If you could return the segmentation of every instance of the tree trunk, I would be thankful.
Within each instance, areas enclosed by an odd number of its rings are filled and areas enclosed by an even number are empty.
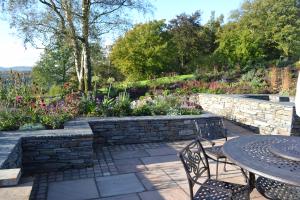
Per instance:
[[[91,78],[92,75],[91,70],[91,59],[90,55],[89,36],[89,25],[90,5],[90,0],[83,0],[82,3],[82,33],[83,39],[82,48],[83,60],[82,67],[84,70],[84,83],[85,91],[86,95],[87,93],[92,91]]]
[[[78,80],[78,88],[80,91],[84,91],[84,85],[83,81],[84,77],[83,75],[84,73],[83,62],[84,58],[82,53],[81,52],[80,45],[78,39],[73,21],[72,5],[72,1],[68,1],[64,0],[63,3],[65,15],[69,26],[70,27],[69,32],[73,47],[74,47],[74,51],[75,65],[76,72]]]

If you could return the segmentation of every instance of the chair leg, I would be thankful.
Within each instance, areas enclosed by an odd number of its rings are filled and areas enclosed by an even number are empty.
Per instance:
[[[228,171],[226,169],[227,158],[225,158],[224,166],[223,170],[224,168],[224,172]]]
[[[216,166],[216,181],[218,178],[218,173],[219,163],[219,159],[217,157]]]

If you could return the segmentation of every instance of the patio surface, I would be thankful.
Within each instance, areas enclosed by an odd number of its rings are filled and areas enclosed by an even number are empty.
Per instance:
[[[179,141],[181,142],[163,143],[155,143],[109,146],[96,148],[93,167],[79,170],[68,170],[59,172],[37,175],[33,189],[31,199],[38,200],[99,200],[189,200],[189,191],[186,176],[183,167],[176,154],[180,150],[191,141]],[[219,179],[237,183],[244,183],[244,179],[241,174],[239,168],[233,166],[227,165],[227,172],[222,171],[224,165],[220,165],[220,171]],[[226,127],[229,131],[230,136],[244,135],[253,133],[229,122],[226,122]],[[251,194],[251,199],[259,200],[263,199],[255,189]],[[212,174],[215,175],[215,164],[211,161],[210,166]],[[31,177],[23,177],[24,180]]]

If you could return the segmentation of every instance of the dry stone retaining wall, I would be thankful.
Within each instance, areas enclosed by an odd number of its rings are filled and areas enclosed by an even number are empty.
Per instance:
[[[299,135],[300,131],[300,122],[299,117],[296,116],[295,111],[294,103],[286,102],[273,102],[259,99],[265,99],[265,97],[256,95],[254,98],[249,98],[249,96],[237,95],[224,95],[202,94],[197,94],[189,97],[190,101],[201,105],[204,110],[215,114],[223,116],[229,119],[237,122],[247,126],[261,134],[270,134],[277,135],[275,134],[286,135]]]
[[[27,131],[0,132],[0,169],[21,168],[24,172],[29,173],[56,171],[64,169],[82,168],[94,165],[93,164],[93,133],[87,123],[88,128],[86,126],[65,127],[65,129],[49,130]]]
[[[7,168],[22,168],[25,173],[32,173],[58,171],[63,169],[84,168],[93,165],[93,145],[126,144],[169,141],[193,139],[196,137],[193,120],[197,120],[201,128],[208,120],[211,122],[219,122],[221,118],[211,114],[204,114],[199,116],[165,116],[110,118],[79,118],[66,123],[64,129],[50,130],[26,131],[0,132],[0,169]]]
[[[93,120],[90,120],[89,123],[94,133],[94,141],[98,143],[115,144],[131,144],[136,143],[157,142],[161,142],[194,139],[196,136],[194,124],[193,120],[197,120],[200,125],[204,124],[208,121],[221,121],[220,117],[210,114],[201,114],[203,115],[185,116],[162,116],[140,117],[109,118]]]
[[[29,137],[23,138],[22,142],[23,152],[23,170],[29,173],[45,172],[62,170],[67,169],[75,169],[88,167],[93,165],[93,135],[89,136],[69,136],[47,137]]]

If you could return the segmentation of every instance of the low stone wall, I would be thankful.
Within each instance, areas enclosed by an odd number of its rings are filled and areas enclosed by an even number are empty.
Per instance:
[[[220,122],[221,118],[215,115],[209,114],[204,114],[195,116],[161,116],[139,117],[109,118],[79,118],[71,121],[65,124],[64,129],[50,130],[26,131],[0,132],[0,164],[1,168],[22,168],[24,172],[29,174],[41,172],[48,172],[68,169],[89,167],[93,165],[93,145],[128,144],[138,143],[159,142],[194,139],[196,136],[194,124],[193,120],[197,120],[199,124],[200,128],[209,121],[211,123]]]
[[[31,173],[57,171],[64,169],[82,168],[94,165],[93,164],[93,134],[87,122],[84,126],[66,127],[65,129],[49,130],[27,131],[0,132],[0,159],[1,169],[14,168],[21,168],[26,173]]]
[[[55,171],[67,169],[75,169],[88,167],[93,165],[93,146],[92,148],[93,140],[93,136],[61,136],[57,137],[29,137],[23,138],[22,142],[23,152],[23,169],[28,173],[47,172],[51,171]]]
[[[194,139],[196,137],[195,133],[195,129],[194,125],[193,120],[197,120],[199,122],[200,126],[208,121],[216,121],[221,119],[215,115],[207,114],[203,114],[198,116],[163,116],[141,117],[112,118],[90,120],[89,123],[94,133],[95,141],[99,141],[103,143],[112,144],[124,144],[137,143],[156,142],[182,140]]]
[[[229,119],[248,126],[253,130],[261,134],[267,134],[294,135],[299,135],[300,131],[300,122],[299,118],[295,114],[294,103],[286,102],[274,102],[263,100],[258,100],[260,96],[256,96],[258,99],[249,98],[249,96],[237,95],[224,95],[202,94],[197,94],[189,97],[189,100],[201,105],[204,110],[215,114],[223,116]]]

